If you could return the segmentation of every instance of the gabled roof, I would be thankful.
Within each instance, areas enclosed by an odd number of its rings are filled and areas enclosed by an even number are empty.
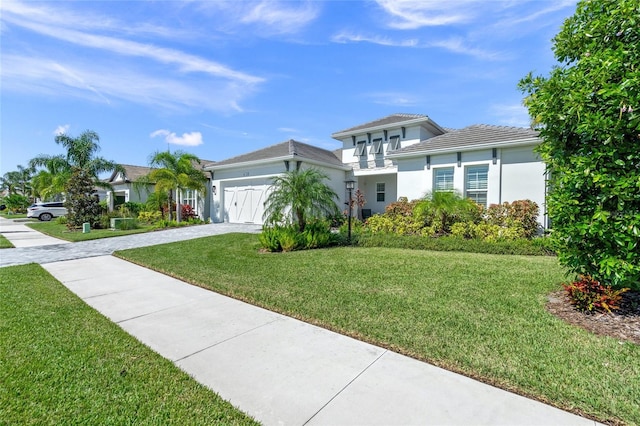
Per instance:
[[[152,169],[148,167],[129,165],[121,165],[122,168],[124,168],[124,176],[125,178],[124,182],[132,182],[138,179],[143,176],[146,176]],[[112,184],[120,172],[114,171],[111,175],[106,181]]]
[[[353,127],[333,133],[331,136],[337,139],[357,133],[361,133],[369,131],[378,131],[386,128],[404,126],[419,124],[428,124],[443,133],[446,131],[426,115],[420,114],[395,113],[385,117],[372,121]]]
[[[454,151],[477,149],[487,147],[533,143],[539,141],[538,136],[538,132],[530,129],[514,127],[489,125],[480,124],[478,125],[473,125],[457,130],[451,130],[450,132],[425,140],[418,143],[389,153],[388,157],[398,157],[409,156],[413,154],[449,152]]]
[[[305,160],[343,167],[344,166],[340,159],[332,152],[324,149],[313,146],[292,139],[287,141],[258,150],[207,165],[206,169],[214,169],[220,166],[224,166],[237,165],[245,163],[265,162],[270,160],[281,159]]]

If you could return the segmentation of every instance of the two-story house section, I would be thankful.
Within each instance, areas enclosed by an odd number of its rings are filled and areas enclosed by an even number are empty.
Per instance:
[[[351,167],[356,186],[364,195],[367,202],[364,208],[368,214],[383,213],[388,204],[397,200],[402,194],[398,192],[397,164],[388,157],[389,153],[417,144],[436,136],[445,134],[446,130],[425,115],[415,114],[393,114],[386,117],[336,132],[330,136],[342,142],[341,161]]]

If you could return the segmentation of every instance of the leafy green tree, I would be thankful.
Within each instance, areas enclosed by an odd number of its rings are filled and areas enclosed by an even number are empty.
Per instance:
[[[265,202],[265,210],[264,217],[267,223],[277,224],[283,220],[293,223],[297,222],[299,233],[304,231],[308,220],[322,218],[341,214],[336,202],[338,195],[323,181],[328,179],[327,175],[314,168],[309,169],[289,171],[273,179],[270,192]]]
[[[583,0],[578,3],[576,13],[568,19],[553,40],[555,57],[562,64],[553,69],[548,77],[529,75],[520,81],[519,86],[526,96],[525,103],[543,141],[538,150],[549,171],[549,193],[546,201],[553,229],[552,235],[559,244],[559,260],[573,272],[590,275],[604,283],[617,288],[624,286],[640,289],[640,26],[640,3],[636,0]]]
[[[34,195],[44,200],[50,200],[61,199],[65,186],[71,175],[71,169],[69,164],[63,156],[48,156],[42,155],[30,161],[30,163],[35,169],[38,165],[42,167],[32,178],[32,183]]]
[[[137,184],[153,183],[156,192],[164,192],[168,194],[168,199],[167,204],[171,207],[173,200],[173,194],[176,193],[176,200],[179,192],[186,189],[195,190],[205,194],[207,178],[199,166],[200,160],[197,156],[181,151],[177,151],[173,153],[166,151],[153,153],[150,162],[151,167],[155,167],[149,174],[138,181]],[[176,202],[176,220],[180,221],[180,205]],[[158,196],[158,200],[162,199]]]
[[[88,170],[80,168],[74,168],[72,174],[65,187],[67,198],[65,202],[65,206],[68,210],[67,219],[67,227],[70,229],[80,228],[85,223],[89,223],[92,228],[100,228],[100,217],[102,213],[102,209],[100,205],[99,198],[95,190],[93,174]]]
[[[100,179],[100,174],[115,171],[125,171],[120,165],[112,161],[107,160],[96,155],[100,150],[98,133],[88,130],[81,133],[77,138],[62,134],[55,136],[55,142],[66,149],[66,154],[53,156],[47,155],[40,155],[30,161],[30,167],[44,167],[44,173],[41,174],[42,170],[37,173],[39,190],[44,192],[47,198],[52,198],[59,194],[76,169],[83,169],[93,177],[93,183],[95,187],[111,190],[111,185]]]
[[[5,173],[1,179],[0,177],[0,188],[10,194],[20,194],[26,197],[30,196],[32,191],[31,180],[34,170],[31,166],[25,167],[21,165],[18,165],[16,170]]]

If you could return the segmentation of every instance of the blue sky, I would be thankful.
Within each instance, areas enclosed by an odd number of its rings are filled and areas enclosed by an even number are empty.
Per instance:
[[[529,122],[516,82],[530,71],[547,76],[554,63],[551,41],[565,19],[574,14],[576,1],[550,0],[469,1],[465,0],[409,1],[391,0],[357,1],[5,1],[0,2],[1,69],[0,174],[16,169],[37,155],[63,153],[54,140],[57,131],[76,136],[88,129],[100,134],[101,156],[123,164],[147,165],[150,154],[159,150],[185,150],[207,160],[221,160],[291,139],[330,149],[339,148],[331,133],[398,112],[426,114],[443,127],[458,128],[478,123],[527,127]]]

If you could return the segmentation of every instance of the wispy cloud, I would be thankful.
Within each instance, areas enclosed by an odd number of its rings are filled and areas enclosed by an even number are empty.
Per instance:
[[[490,114],[494,116],[498,124],[517,127],[529,127],[531,123],[527,108],[520,104],[493,104],[489,110]]]
[[[470,12],[478,2],[474,0],[458,0],[436,1],[412,0],[376,0],[377,4],[390,16],[386,23],[388,27],[397,29],[408,30],[424,27],[439,26],[465,23],[471,21],[474,15]]]
[[[409,107],[419,105],[420,99],[415,94],[398,92],[374,92],[363,95],[364,97],[370,100],[370,102],[381,105],[404,107]]]
[[[189,147],[198,146],[203,144],[202,135],[200,132],[195,132],[185,133],[181,136],[177,136],[176,133],[170,131],[165,129],[160,129],[151,133],[150,136],[151,138],[160,137],[164,137],[165,141],[170,144],[184,146],[191,146]]]
[[[418,40],[414,39],[402,40],[392,40],[391,38],[384,36],[356,34],[344,31],[332,37],[332,41],[337,43],[360,42],[365,42],[379,45],[395,47],[418,47]]]
[[[119,24],[106,17],[92,15],[89,20],[63,7],[48,8],[37,3],[25,3],[10,1],[2,3],[2,20],[3,28],[19,27],[44,37],[44,42],[24,46],[20,49],[4,49],[2,66],[3,90],[46,94],[50,96],[75,96],[109,104],[119,99],[157,107],[182,108],[195,106],[207,109],[241,111],[240,102],[247,96],[255,92],[257,86],[265,82],[264,78],[237,70],[208,58],[161,46],[115,36],[99,34],[87,21],[96,22],[98,30],[108,29],[119,34],[127,34],[124,28],[122,32],[116,31]],[[39,47],[52,40],[62,41],[75,48],[60,47],[57,52]],[[141,31],[153,32],[156,27],[142,23],[137,26]],[[145,68],[133,59],[148,61]],[[210,94],[214,92],[218,95],[215,100]]]
[[[210,1],[194,2],[199,8],[212,17],[220,21],[221,26],[232,32],[244,31],[249,27],[251,33],[255,35],[266,36],[298,33],[319,17],[322,2],[310,1],[295,1],[259,0],[257,1]]]

